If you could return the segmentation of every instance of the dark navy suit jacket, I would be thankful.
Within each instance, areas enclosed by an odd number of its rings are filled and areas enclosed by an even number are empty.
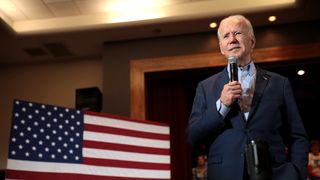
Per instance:
[[[208,166],[208,180],[243,180],[244,164],[245,159],[244,155],[245,145],[252,140],[260,140],[267,141],[269,145],[270,156],[272,163],[273,180],[285,180],[306,179],[307,173],[307,160],[309,149],[309,141],[295,101],[291,86],[288,79],[280,75],[261,69],[257,67],[255,90],[250,112],[247,121],[242,113],[241,113],[237,104],[233,105],[225,118],[222,117],[217,110],[216,102],[219,98],[224,85],[229,81],[228,74],[226,68],[221,72],[201,81],[198,85],[189,120],[187,131],[189,144],[195,145],[199,142],[205,141],[209,143]],[[285,146],[289,147],[289,152],[286,154]]]

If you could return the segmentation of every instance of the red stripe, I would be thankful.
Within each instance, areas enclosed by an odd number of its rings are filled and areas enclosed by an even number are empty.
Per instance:
[[[170,149],[153,148],[147,147],[142,147],[129,145],[119,144],[110,143],[102,142],[98,142],[94,141],[84,140],[83,145],[83,147],[90,148],[103,149],[121,151],[132,152],[149,154],[166,155],[170,155]]]
[[[84,164],[100,166],[116,167],[125,168],[143,169],[156,170],[170,170],[170,164],[156,163],[150,163],[138,162],[128,161],[116,160],[106,159],[88,158],[83,158],[83,160]]]
[[[137,119],[130,118],[128,117],[112,115],[99,112],[85,111],[84,114],[96,116],[103,117],[111,118],[113,119],[124,120],[126,121],[139,123],[151,125],[151,124],[164,127],[170,127],[166,124],[153,121]]]
[[[131,130],[124,129],[111,127],[103,126],[89,124],[85,124],[84,126],[84,130],[87,131],[98,132],[103,133],[107,133],[120,135],[137,137],[144,138],[154,139],[159,140],[169,140],[169,135],[160,134],[154,133],[143,132],[139,131]]]
[[[61,179],[76,180],[154,180],[157,178],[145,178],[123,177],[105,176],[87,175],[77,174],[57,173],[52,173],[34,172],[24,171],[10,170],[6,170],[6,178],[15,179],[34,180],[57,180]],[[159,180],[170,180],[168,179],[156,179]]]

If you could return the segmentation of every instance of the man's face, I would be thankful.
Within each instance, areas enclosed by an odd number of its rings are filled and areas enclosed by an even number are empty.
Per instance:
[[[245,22],[239,20],[235,18],[229,18],[231,19],[227,19],[221,23],[219,28],[220,32],[219,42],[220,48],[221,53],[227,57],[234,56],[238,57],[239,61],[240,64],[241,62],[245,63],[249,63],[245,61],[251,60],[250,59],[250,55],[253,49],[255,44],[255,40],[253,36],[253,35],[250,34],[249,29],[246,25]]]

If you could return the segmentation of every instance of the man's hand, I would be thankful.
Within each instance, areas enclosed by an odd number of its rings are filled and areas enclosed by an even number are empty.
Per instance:
[[[237,81],[233,81],[226,84],[225,84],[221,93],[221,95],[220,99],[223,104],[229,107],[230,106],[234,103],[233,102],[240,98],[242,94],[242,91],[240,83]]]

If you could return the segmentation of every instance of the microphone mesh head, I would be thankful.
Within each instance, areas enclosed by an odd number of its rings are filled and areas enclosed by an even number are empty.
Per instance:
[[[237,57],[233,56],[229,56],[231,57],[228,57],[228,63],[232,64],[233,63],[237,63]]]

